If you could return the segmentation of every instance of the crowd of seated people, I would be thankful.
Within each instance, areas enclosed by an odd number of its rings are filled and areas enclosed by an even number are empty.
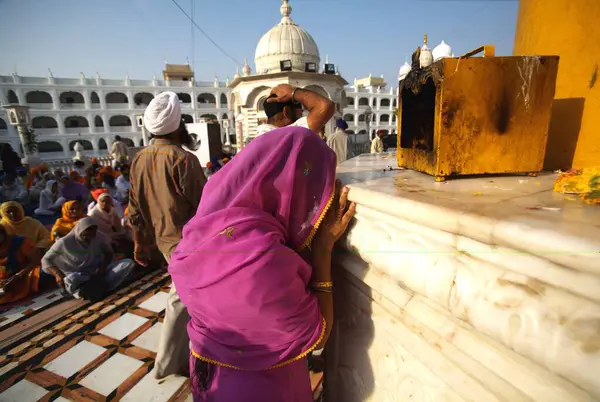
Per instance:
[[[129,186],[129,166],[118,164],[117,169],[100,165],[97,159],[92,158],[90,167],[86,168],[84,163],[78,163],[72,171],[67,173],[57,170],[52,173],[43,165],[31,170],[29,176],[22,176],[22,181],[9,173],[4,174],[0,191],[0,284],[0,305],[21,300],[43,289],[58,285],[65,296],[96,300],[122,283],[135,266],[135,261],[125,257],[132,254],[133,246],[124,211],[127,207]]]

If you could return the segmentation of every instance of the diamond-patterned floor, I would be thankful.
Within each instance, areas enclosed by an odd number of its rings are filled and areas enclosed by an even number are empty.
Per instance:
[[[163,271],[150,274],[102,301],[94,304],[84,304],[73,312],[58,318],[38,331],[23,337],[0,351],[0,401],[151,401],[185,401],[189,394],[188,378],[174,376],[160,382],[156,381],[151,374],[164,314],[164,307],[170,283],[169,276]]]
[[[38,329],[4,341],[0,353],[0,402],[11,401],[25,402],[46,401],[145,401],[160,402],[191,401],[188,377],[173,376],[159,382],[154,379],[151,372],[156,355],[168,293],[171,283],[169,276],[165,271],[157,271],[149,274],[98,303],[81,303],[71,307],[70,311],[43,320]],[[44,309],[55,305],[53,292],[33,299],[37,309],[27,316],[44,315]],[[311,382],[317,396],[321,387],[322,375],[311,373]],[[24,327],[29,323],[22,314],[11,322],[21,321]],[[6,314],[20,314],[10,311]]]

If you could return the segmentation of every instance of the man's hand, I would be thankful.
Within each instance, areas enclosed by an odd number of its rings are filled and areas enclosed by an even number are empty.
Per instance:
[[[280,84],[273,88],[270,95],[276,95],[276,97],[269,98],[265,101],[270,103],[274,102],[283,103],[293,102],[292,96],[296,88],[288,84]]]
[[[134,260],[140,265],[144,267],[148,267],[151,257],[151,251],[149,247],[138,245],[136,244],[134,248]]]

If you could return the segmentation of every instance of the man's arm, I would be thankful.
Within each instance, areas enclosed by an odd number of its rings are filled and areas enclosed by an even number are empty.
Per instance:
[[[128,215],[133,235],[135,245],[134,256],[136,262],[143,266],[147,265],[150,257],[150,250],[154,243],[154,231],[151,222],[146,222],[142,214],[140,207],[139,196],[137,182],[139,179],[135,174],[135,159],[131,167],[131,183],[129,195]]]
[[[176,175],[179,179],[179,184],[181,192],[191,205],[194,210],[198,208],[206,180],[204,173],[199,161],[195,155],[189,153],[186,158],[183,158],[175,167],[176,171]]]
[[[309,113],[307,117],[308,126],[314,132],[319,133],[324,127],[327,122],[332,118],[335,111],[335,104],[330,100],[312,91],[300,88],[297,88],[287,84],[281,84],[272,89],[271,94],[277,95],[277,97],[267,99],[267,102],[287,102],[294,101],[300,103]]]

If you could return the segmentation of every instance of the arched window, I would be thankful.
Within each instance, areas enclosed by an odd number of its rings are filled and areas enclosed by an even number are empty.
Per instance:
[[[85,103],[83,95],[81,93],[73,91],[68,91],[60,94],[60,103],[65,104],[81,104]]]
[[[107,150],[107,144],[105,140],[101,138],[98,142],[98,146],[99,150]]]
[[[217,117],[213,114],[204,114],[200,116],[202,118],[211,121],[218,121]]]
[[[118,115],[110,117],[109,124],[110,127],[117,127],[132,126],[131,121],[129,117],[122,115]]]
[[[345,114],[343,118],[345,120],[343,121],[349,122],[353,122],[354,120],[354,115],[352,114]]]
[[[364,130],[361,130],[357,133],[360,134],[366,134],[367,133],[366,130],[362,129]]]
[[[104,127],[103,121],[102,117],[97,115],[94,119],[94,123],[95,127]]]
[[[142,147],[144,146],[144,143],[143,138],[139,140],[139,146]]]
[[[387,114],[382,114],[380,117],[379,121],[382,123],[388,123],[390,120],[390,116]]]
[[[69,143],[69,150],[72,151],[74,150],[74,147],[77,142],[81,143],[82,147],[83,145],[84,150],[90,151],[93,150],[93,146],[91,142],[87,140],[74,140]]]
[[[346,130],[346,133],[349,134],[354,134],[354,130]]]
[[[52,128],[58,128],[57,122],[53,117],[45,116],[37,116],[32,119],[32,126],[34,129],[39,128],[37,129]]]
[[[360,114],[358,120],[360,122],[365,122],[365,114]]]
[[[145,92],[141,92],[134,95],[134,103],[138,106],[144,105],[148,105],[150,102],[154,97],[152,94]]]
[[[396,116],[394,113],[392,116],[392,122],[396,122]]]
[[[177,93],[177,95],[179,99],[182,103],[191,103],[191,96],[187,93]]]
[[[222,107],[227,105],[228,103],[227,96],[225,94],[221,94],[220,101]]]
[[[372,105],[375,109],[377,106],[377,99],[375,98],[374,97],[372,101]]]
[[[381,99],[380,104],[381,107],[389,107],[390,105],[390,99],[386,98],[382,98],[384,99]]]
[[[369,101],[368,98],[363,97],[359,99],[359,106],[367,106],[369,105]]]
[[[133,140],[129,138],[122,138],[122,142],[128,146],[131,147],[135,147],[135,144]]]
[[[182,114],[182,118],[184,122],[184,123],[188,124],[193,123],[193,117],[191,115],[187,114]]]
[[[354,106],[355,102],[354,98],[350,97],[347,97],[346,99],[348,107],[349,106]]]
[[[119,104],[128,103],[128,98],[124,93],[118,92],[111,92],[106,95],[106,103],[111,104]]]
[[[63,152],[63,147],[59,142],[53,141],[41,141],[37,144],[38,148],[38,152],[41,153],[59,152]]]
[[[65,118],[64,125],[65,123],[65,128],[74,128],[85,127],[89,127],[89,124],[86,118],[81,116],[70,116]]]
[[[26,102],[29,103],[38,104],[45,103],[52,104],[53,102],[52,96],[48,93],[44,91],[31,91],[26,94]]]
[[[4,120],[0,118],[0,130],[7,130],[7,128],[8,128],[6,123],[5,120]]]
[[[393,102],[393,107],[397,107],[397,101],[394,97]]]
[[[198,94],[197,100],[199,104],[216,104],[216,99],[214,95],[209,93],[203,93],[199,95]]]
[[[91,94],[91,103],[94,104],[99,104],[100,102],[100,100],[96,92],[94,90]]]
[[[222,116],[222,120],[227,120],[228,118],[228,116],[225,112]]]
[[[9,90],[7,95],[9,104],[10,103],[20,103],[18,98],[16,94],[13,90]]]

